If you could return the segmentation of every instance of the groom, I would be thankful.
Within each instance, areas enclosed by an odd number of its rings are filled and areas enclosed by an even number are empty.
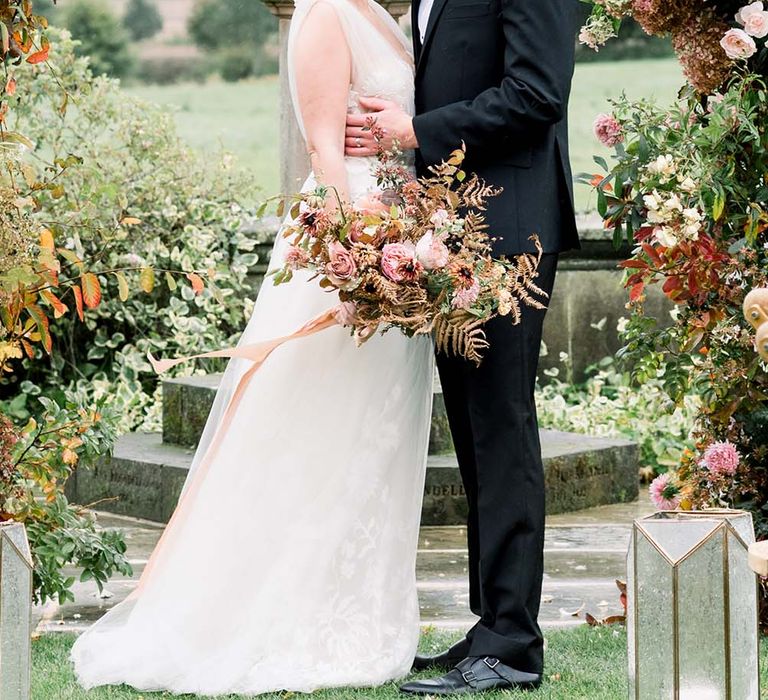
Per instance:
[[[416,117],[412,118],[391,102],[370,98],[361,100],[391,141],[397,140],[402,148],[417,148],[417,166],[420,176],[465,142],[468,154],[463,166],[504,191],[489,202],[487,217],[496,257],[535,250],[530,237],[536,233],[544,250],[537,282],[548,294],[552,291],[559,252],[579,246],[574,216],[566,118],[573,67],[577,0],[415,0],[412,9],[416,61]],[[437,360],[448,416],[469,505],[468,532],[470,608],[480,619],[460,642],[436,657],[416,657],[414,669],[436,668],[445,672],[440,678],[406,683],[403,692],[422,695],[469,694],[491,689],[536,688],[542,680],[543,638],[537,621],[543,576],[544,484],[534,391],[544,312],[526,307],[520,324],[514,327],[508,318],[498,317],[485,326],[490,345],[479,368],[462,359],[440,355]],[[363,117],[349,115],[346,136],[347,155],[374,155],[376,147]]]

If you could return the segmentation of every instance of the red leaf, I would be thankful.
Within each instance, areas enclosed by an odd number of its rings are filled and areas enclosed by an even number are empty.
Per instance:
[[[6,93],[10,96],[13,96],[16,92],[16,81],[14,77],[10,77],[7,82],[5,88]]]
[[[647,263],[643,261],[639,260],[635,260],[626,260],[619,263],[619,267],[626,269],[647,269],[648,267]]]
[[[642,248],[648,257],[658,266],[662,266],[662,260],[655,249],[651,245],[647,243],[643,243]]]
[[[73,286],[72,289],[75,299],[77,314],[81,322],[84,320],[83,298],[81,288],[78,286]]]
[[[630,291],[629,297],[631,302],[635,302],[641,297],[644,290],[645,285],[642,281],[633,285]]]
[[[84,302],[88,308],[96,308],[99,304],[101,300],[101,289],[99,281],[97,277],[94,273],[86,273],[82,275],[81,282]]]

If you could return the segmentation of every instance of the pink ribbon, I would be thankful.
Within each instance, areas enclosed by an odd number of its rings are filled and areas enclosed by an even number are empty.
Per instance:
[[[185,490],[155,549],[145,567],[137,587],[131,597],[142,589],[161,553],[168,544],[168,533],[172,532],[173,526],[180,523],[186,514],[185,506],[192,502],[194,496],[198,491],[221,443],[228,429],[250,381],[273,351],[287,342],[312,335],[339,324],[336,317],[337,309],[333,308],[316,317],[290,335],[257,343],[203,353],[179,358],[159,360],[148,353],[148,358],[153,368],[158,374],[180,364],[194,359],[215,357],[238,358],[250,360],[253,364],[240,379],[213,438],[190,483]]]

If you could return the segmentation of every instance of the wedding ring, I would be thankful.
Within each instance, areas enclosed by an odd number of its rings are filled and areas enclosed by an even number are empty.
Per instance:
[[[355,142],[357,148],[361,148],[362,147],[362,143],[360,138],[358,137],[356,137]]]

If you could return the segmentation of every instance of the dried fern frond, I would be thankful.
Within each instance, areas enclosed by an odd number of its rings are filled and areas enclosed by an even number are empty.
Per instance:
[[[482,354],[489,346],[483,327],[484,321],[464,312],[455,312],[448,316],[440,316],[435,320],[434,331],[434,339],[437,352],[464,358],[479,366],[482,360]]]

